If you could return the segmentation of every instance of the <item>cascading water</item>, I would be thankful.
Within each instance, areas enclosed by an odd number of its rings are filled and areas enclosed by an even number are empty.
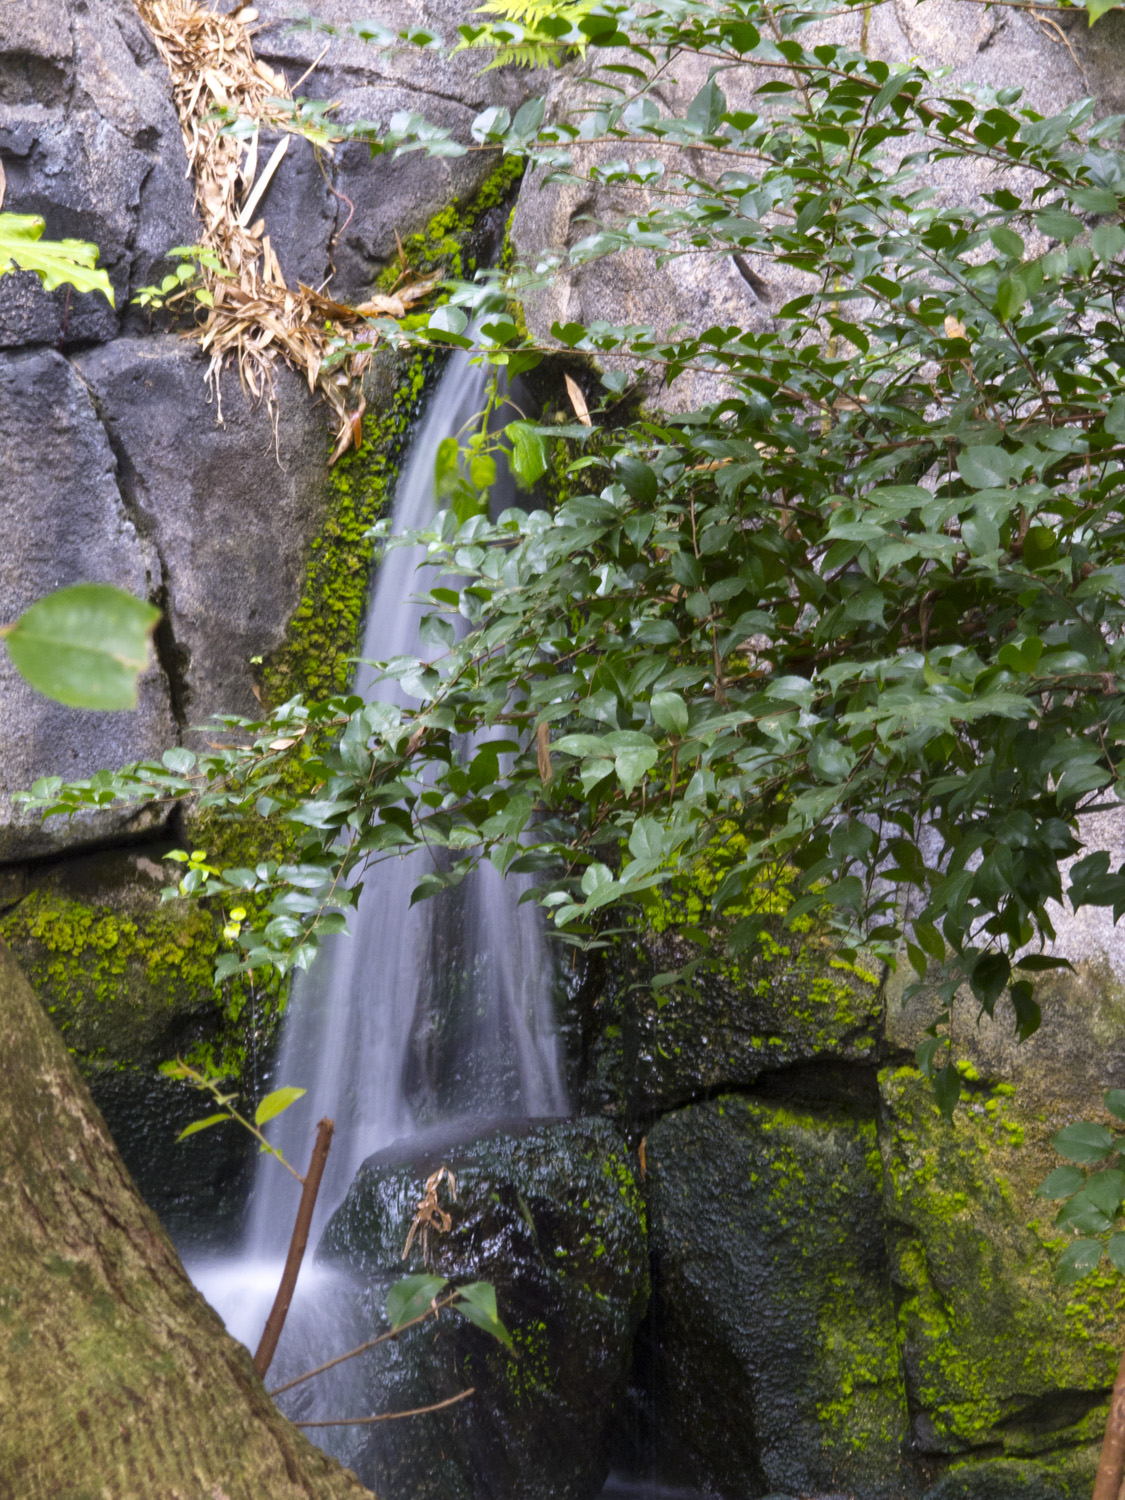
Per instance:
[[[337,1127],[317,1205],[310,1246],[341,1201],[360,1163],[373,1152],[436,1125],[449,1137],[468,1137],[483,1119],[559,1116],[567,1111],[552,1010],[553,969],[536,906],[519,902],[526,885],[484,864],[459,887],[411,907],[410,894],[432,858],[425,849],[382,863],[368,873],[348,934],[329,939],[309,974],[295,981],[274,1083],[303,1086],[309,1093],[271,1129],[271,1139],[299,1170],[306,1163],[317,1119],[329,1115]],[[298,1189],[290,1175],[265,1156],[255,1177],[244,1244],[235,1257],[188,1261],[193,1277],[235,1335],[253,1348],[268,1313],[291,1233]],[[439,442],[469,430],[484,403],[485,375],[464,352],[452,356],[414,438],[396,490],[394,530],[424,529],[434,515],[434,468]],[[361,655],[367,660],[426,655],[418,635],[424,608],[410,597],[423,585],[417,574],[422,548],[391,549],[379,570],[368,613]],[[346,1348],[351,1330],[331,1326],[347,1318],[347,1290],[334,1286],[330,1274],[306,1263],[275,1364],[278,1375],[298,1372]],[[405,704],[408,696],[396,682],[378,682],[375,668],[360,664],[355,692]],[[322,1386],[327,1401],[341,1393]]]

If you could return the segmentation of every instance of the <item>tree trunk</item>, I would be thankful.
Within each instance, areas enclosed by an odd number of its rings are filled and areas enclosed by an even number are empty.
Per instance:
[[[0,1500],[362,1500],[371,1496],[352,1475],[311,1445],[271,1404],[244,1348],[227,1336],[218,1318],[193,1288],[157,1218],[142,1202],[69,1054],[7,950],[0,941]]]

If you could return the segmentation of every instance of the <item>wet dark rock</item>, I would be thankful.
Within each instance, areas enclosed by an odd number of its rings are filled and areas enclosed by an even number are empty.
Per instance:
[[[655,1381],[664,1474],[669,1480],[715,1491],[728,1500],[784,1489],[799,1494],[855,1493],[868,1500],[917,1492],[902,1457],[908,1428],[884,1242],[881,1170],[874,1123],[836,1112],[812,1114],[736,1095],[666,1114],[648,1133],[646,1148],[654,1293]]]
[[[829,943],[813,933],[771,932],[755,951],[728,958],[722,931],[705,947],[681,936],[691,923],[675,893],[655,907],[653,920],[618,940],[609,960],[576,1003],[586,1010],[586,1034],[578,1084],[586,1107],[641,1121],[674,1107],[806,1065],[873,1064],[882,1028],[883,1006],[880,970],[861,961],[850,965],[835,957]],[[656,987],[655,976],[680,968],[695,957],[703,961],[688,980]],[[863,1087],[864,1070],[855,1069],[856,1087]]]
[[[1058,1484],[1039,1469],[1029,1464],[1002,1460],[966,1464],[948,1473],[925,1495],[924,1500],[1067,1500],[1088,1494],[1088,1483],[1084,1483],[1080,1489],[1074,1488],[1064,1479]]]
[[[477,1393],[462,1405],[406,1424],[390,1423],[361,1438],[347,1461],[377,1492],[411,1500],[582,1500],[597,1494],[608,1470],[608,1428],[630,1372],[632,1340],[648,1298],[648,1268],[637,1160],[606,1121],[580,1120],[505,1133],[403,1162],[386,1153],[365,1163],[323,1237],[318,1255],[344,1263],[366,1288],[371,1321],[378,1322],[388,1286],[408,1269],[419,1269],[417,1248],[404,1268],[402,1249],[426,1176],[444,1163],[458,1180],[452,1229],[433,1242],[433,1270],[461,1281],[490,1280],[516,1349],[514,1358],[489,1336],[454,1315],[418,1328],[367,1356],[371,1410],[407,1409],[442,1400],[472,1385]]]

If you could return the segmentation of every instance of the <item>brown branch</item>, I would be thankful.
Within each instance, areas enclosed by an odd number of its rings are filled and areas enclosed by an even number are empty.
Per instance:
[[[1117,1500],[1125,1466],[1125,1353],[1119,1365],[1111,1399],[1109,1415],[1093,1492],[1092,1500]]]
[[[279,1287],[254,1358],[254,1367],[260,1378],[264,1377],[273,1359],[291,1302],[307,1243],[311,1221],[334,1129],[334,1121],[323,1118],[319,1123],[316,1139],[304,1183],[288,1253]]]
[[[436,1301],[422,1313],[413,1318],[310,1370],[267,1392],[271,1397],[275,1397],[347,1360],[357,1356],[380,1344],[396,1338],[407,1329],[425,1321],[442,1310],[454,1304],[457,1294],[453,1292],[443,1299]]]
[[[381,1422],[425,1414],[441,1410],[457,1403],[475,1394],[475,1388],[469,1388],[459,1394],[428,1406],[353,1419],[336,1419],[316,1421],[297,1421],[293,1425],[304,1428],[319,1428],[349,1425],[369,1425]]]

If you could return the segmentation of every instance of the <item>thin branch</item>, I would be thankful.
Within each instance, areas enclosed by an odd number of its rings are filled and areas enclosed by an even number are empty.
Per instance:
[[[376,1423],[427,1414],[447,1408],[475,1394],[475,1388],[471,1387],[459,1394],[434,1404],[418,1408],[351,1419],[335,1419],[315,1421],[295,1421],[293,1425],[304,1428],[321,1428],[351,1425],[371,1425]]]
[[[423,1313],[369,1340],[347,1352],[331,1359],[317,1367],[302,1374],[277,1387],[269,1389],[268,1394],[275,1397],[308,1380],[378,1345],[395,1338],[407,1329],[425,1321],[431,1316],[453,1305],[457,1295],[456,1291],[447,1297],[434,1303]]]

